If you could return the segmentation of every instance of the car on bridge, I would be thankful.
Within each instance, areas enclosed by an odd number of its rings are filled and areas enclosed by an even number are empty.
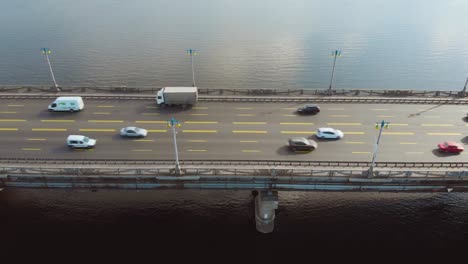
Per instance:
[[[464,151],[464,146],[463,148],[462,144],[451,141],[446,141],[438,144],[438,147],[441,152],[454,153],[460,153]]]
[[[310,140],[306,138],[302,137],[293,137],[288,140],[288,148],[292,151],[311,151],[317,149],[318,145],[316,144],[318,143],[313,140]]]
[[[303,106],[297,109],[297,113],[303,115],[312,114],[316,114],[320,112],[320,107],[317,105],[313,104],[309,104],[304,106]]]
[[[91,148],[95,147],[97,140],[89,138],[89,137],[81,135],[69,135],[67,138],[67,146],[71,148]]]
[[[326,128],[318,128],[316,132],[315,136],[320,139],[340,139],[344,137],[344,133],[340,130],[339,130],[332,128],[324,127]]]
[[[148,133],[149,132],[145,129],[132,126],[128,126],[130,127],[125,127],[120,130],[120,135],[123,137],[146,137]]]

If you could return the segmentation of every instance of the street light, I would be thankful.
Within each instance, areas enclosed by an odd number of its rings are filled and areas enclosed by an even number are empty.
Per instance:
[[[465,83],[464,87],[461,93],[461,97],[465,97],[466,95],[466,90],[468,82],[468,76],[467,79]]]
[[[58,85],[55,79],[55,78],[51,65],[48,55],[48,54],[52,54],[51,53],[50,49],[46,48],[42,48],[41,51],[41,53],[45,55],[49,66],[50,71],[55,88],[57,92],[61,90]]]
[[[334,74],[336,60],[337,56],[341,56],[341,51],[337,50],[336,50],[332,52],[332,56],[334,56],[333,66],[332,71],[328,93],[330,95],[332,95],[332,85]]]
[[[169,128],[172,128],[173,136],[174,147],[175,153],[175,175],[181,175],[181,170],[179,162],[178,151],[177,145],[176,134],[177,134],[176,127],[180,127],[181,125],[179,121],[172,117],[168,122],[167,124]]]
[[[197,54],[196,50],[190,49],[187,50],[187,55],[189,55],[191,59],[192,78],[192,86],[194,87],[196,86],[195,83],[194,69],[193,56],[197,55]]]
[[[374,175],[374,170],[375,162],[377,155],[378,150],[381,137],[383,128],[388,128],[389,122],[385,122],[383,119],[380,123],[378,122],[376,123],[375,128],[378,129],[379,129],[379,133],[374,149],[373,157],[372,160],[371,165],[368,172],[369,177],[373,177]]]

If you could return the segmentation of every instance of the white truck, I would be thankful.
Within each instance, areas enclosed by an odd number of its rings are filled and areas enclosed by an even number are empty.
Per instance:
[[[185,107],[189,107],[197,103],[198,97],[198,91],[197,87],[164,87],[157,92],[156,103],[162,107],[167,105],[170,106],[179,105]]]
[[[49,112],[50,111],[68,111],[72,112],[76,111],[80,111],[84,109],[84,103],[82,98],[78,96],[75,97],[59,97],[54,100],[48,107]]]

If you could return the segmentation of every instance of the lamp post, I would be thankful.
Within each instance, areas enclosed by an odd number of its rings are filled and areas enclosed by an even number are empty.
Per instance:
[[[176,127],[180,127],[181,125],[179,121],[172,117],[167,123],[168,127],[172,128],[173,135],[173,139],[175,155],[175,175],[181,175],[181,170],[179,162],[178,150],[177,146],[176,133],[177,135]]]
[[[333,66],[332,71],[328,93],[330,95],[332,95],[332,85],[334,74],[335,66],[336,62],[336,58],[339,56],[341,56],[341,51],[337,50],[336,50],[332,52],[332,56],[334,56]]]
[[[463,99],[466,95],[466,90],[468,82],[468,76],[467,79],[465,83],[464,87],[461,93],[461,97],[463,97]]]
[[[50,71],[52,77],[53,83],[54,81],[54,86],[57,92],[61,90],[60,89],[55,79],[55,78],[51,65],[48,55],[48,54],[52,54],[51,53],[50,49],[46,48],[42,48],[41,51],[42,54],[44,54],[47,60]]]
[[[383,128],[388,128],[389,122],[385,122],[383,119],[380,123],[378,122],[376,123],[375,128],[380,130],[379,131],[378,137],[374,148],[373,158],[372,159],[371,165],[368,172],[369,177],[373,177],[374,175],[374,170],[375,162],[377,155],[378,150],[381,137]]]
[[[194,69],[193,56],[197,55],[197,54],[196,50],[190,49],[187,50],[187,55],[189,55],[191,59],[192,78],[192,86],[194,87],[196,86],[195,81]]]

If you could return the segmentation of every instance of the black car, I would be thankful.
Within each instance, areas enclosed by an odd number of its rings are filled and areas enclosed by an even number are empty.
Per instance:
[[[297,113],[300,114],[316,114],[320,112],[320,109],[318,105],[310,104],[311,105],[306,105],[297,109]]]
[[[292,151],[298,151],[296,150],[303,151],[311,151],[317,149],[318,146],[316,141],[310,140],[303,137],[293,137],[288,140],[288,148]]]

